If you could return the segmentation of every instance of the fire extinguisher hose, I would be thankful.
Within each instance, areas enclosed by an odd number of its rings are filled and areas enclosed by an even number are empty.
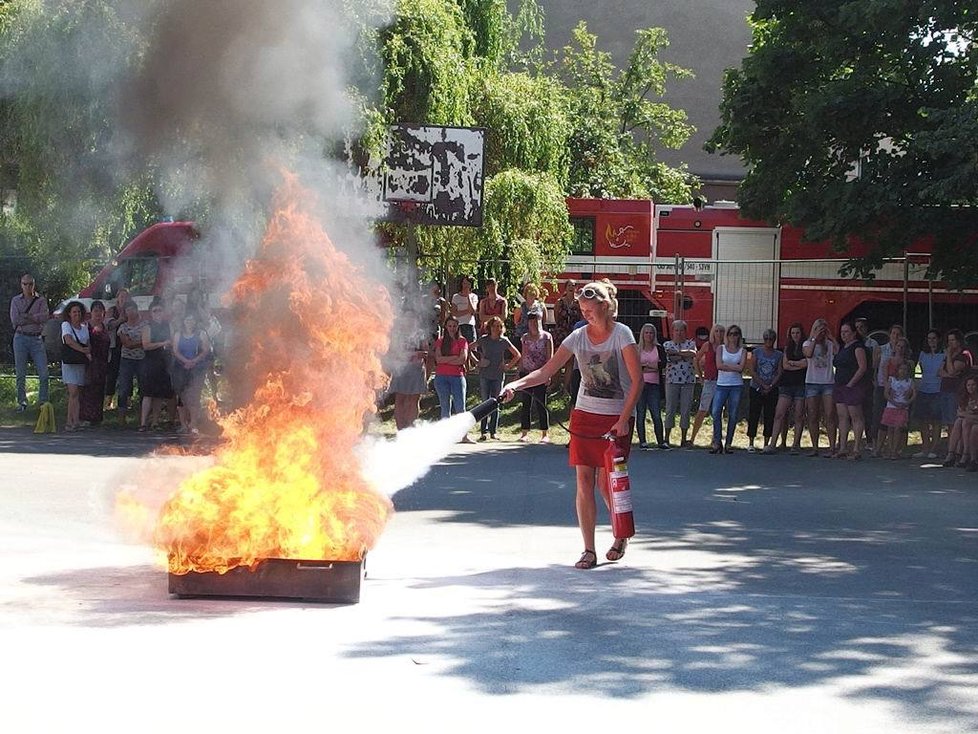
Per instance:
[[[538,398],[527,390],[520,389],[515,391],[524,393],[530,395],[532,401],[536,403],[541,409],[547,413],[549,422],[554,423],[564,429],[569,434],[584,439],[606,439],[611,438],[611,434],[607,433],[598,435],[589,435],[573,431],[566,425],[552,417],[548,408],[545,403],[541,402]]]

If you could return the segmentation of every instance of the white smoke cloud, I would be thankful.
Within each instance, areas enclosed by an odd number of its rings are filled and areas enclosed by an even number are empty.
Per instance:
[[[182,192],[217,197],[218,207],[240,198],[268,201],[268,189],[278,181],[276,166],[314,151],[321,161],[323,144],[340,137],[354,119],[346,92],[348,75],[355,57],[356,32],[337,4],[328,0],[236,0],[232,2],[201,2],[197,0],[169,0],[159,3],[149,21],[149,43],[136,76],[124,84],[120,104],[121,117],[138,151],[161,165],[171,185],[162,194],[172,197]],[[176,210],[185,202],[171,201]]]
[[[475,419],[471,412],[463,412],[447,419],[432,423],[425,423],[400,431],[394,439],[365,438],[359,450],[364,479],[378,491],[389,497],[410,486],[425,476],[436,463],[446,457],[475,424]]]
[[[225,285],[237,273],[241,260],[252,252],[262,229],[262,216],[285,167],[299,172],[303,181],[331,203],[328,220],[337,245],[355,255],[372,249],[364,210],[348,201],[339,202],[342,165],[328,161],[323,152],[337,144],[356,122],[348,87],[353,77],[363,72],[357,43],[362,29],[351,20],[350,7],[334,0],[235,0],[231,2],[201,2],[197,0],[160,0],[146,21],[148,44],[136,74],[122,82],[119,106],[121,121],[139,158],[153,161],[161,174],[160,195],[169,211],[186,211],[194,202],[207,201],[210,208],[202,249],[224,258]],[[388,19],[389,2],[372,2],[356,8],[359,21],[381,25]]]
[[[229,283],[261,234],[265,210],[284,167],[306,174],[325,199],[336,199],[336,175],[323,153],[340,147],[344,135],[355,134],[356,112],[347,90],[355,81],[362,92],[377,88],[377,79],[369,79],[370,56],[363,51],[365,34],[385,24],[391,17],[391,0],[23,0],[16,7],[16,31],[7,35],[0,72],[0,97],[27,96],[38,102],[40,114],[32,121],[57,173],[55,184],[65,193],[57,211],[65,232],[92,233],[106,214],[97,199],[149,174],[165,213],[205,221],[203,246],[224,256],[221,265],[207,264]],[[359,215],[350,252],[361,252],[368,240],[363,210],[346,203],[337,206],[346,216]]]

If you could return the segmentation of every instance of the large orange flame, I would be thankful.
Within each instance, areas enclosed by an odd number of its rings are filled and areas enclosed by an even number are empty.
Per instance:
[[[252,401],[222,421],[226,443],[217,451],[215,465],[188,478],[163,506],[155,532],[155,543],[166,553],[170,572],[225,571],[237,566],[254,566],[264,558],[357,560],[375,543],[391,511],[390,500],[364,485],[354,450],[362,435],[365,416],[375,410],[376,392],[386,381],[380,358],[387,351],[392,314],[388,293],[335,248],[314,213],[312,197],[288,174],[259,250],[231,291],[239,348],[229,359],[247,365],[247,376],[257,384]]]

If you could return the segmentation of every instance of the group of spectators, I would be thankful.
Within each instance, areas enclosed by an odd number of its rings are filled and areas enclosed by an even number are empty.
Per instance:
[[[555,325],[552,332],[545,327],[547,310],[536,284],[526,284],[522,291],[522,300],[513,315],[514,333],[512,339],[507,335],[508,301],[499,293],[497,280],[486,279],[484,295],[476,294],[470,277],[462,276],[458,291],[448,299],[443,298],[440,286],[433,285],[421,308],[425,323],[422,334],[408,343],[405,362],[393,372],[389,392],[395,396],[394,415],[398,430],[411,426],[418,416],[420,396],[426,392],[429,377],[439,401],[441,418],[464,412],[468,375],[477,372],[482,400],[499,396],[504,384],[504,373],[516,370],[521,377],[539,368],[550,359],[561,342],[581,321],[581,311],[575,296],[575,281],[568,281],[554,308]],[[546,385],[537,385],[521,393],[521,442],[529,442],[534,417],[539,430],[541,443],[549,443],[549,413],[546,406]],[[479,441],[497,440],[498,410],[481,420]],[[462,442],[473,442],[467,435]]]
[[[171,424],[178,423],[177,432],[198,435],[201,422],[201,395],[205,377],[213,362],[212,339],[221,329],[203,297],[193,292],[185,300],[175,297],[153,299],[146,319],[124,288],[109,310],[101,300],[93,301],[89,310],[80,300],[70,301],[63,310],[61,328],[61,373],[68,395],[64,430],[69,432],[103,423],[105,412],[115,406],[120,426],[127,426],[130,409],[136,408],[139,432],[162,427],[161,416],[165,408]],[[49,382],[47,357],[43,339],[44,325],[50,317],[46,300],[36,293],[34,277],[27,273],[21,277],[22,292],[11,300],[10,315],[13,328],[18,411],[27,410],[25,378],[28,359],[35,364],[40,382],[39,403],[48,402]],[[132,406],[134,388],[138,389],[138,402]]]
[[[762,345],[746,348],[740,327],[716,325],[697,342],[687,337],[687,324],[678,320],[673,323],[673,338],[659,345],[654,326],[646,325],[640,333],[639,350],[646,386],[638,407],[638,433],[641,447],[650,448],[645,439],[645,412],[651,411],[658,447],[668,448],[676,411],[680,416],[680,446],[692,446],[706,414],[713,418],[712,454],[731,453],[741,397],[748,396],[747,426],[748,452],[774,453],[780,445],[787,449],[789,428],[795,426],[790,451],[799,454],[805,426],[810,434],[809,456],[823,455],[819,440],[823,427],[828,445],[824,456],[860,460],[866,447],[875,456],[897,458],[904,452],[910,425],[920,428],[922,443],[914,458],[937,458],[946,445],[945,463],[978,471],[978,377],[961,331],[953,328],[944,335],[930,329],[920,350],[915,355],[901,325],[892,325],[883,344],[870,337],[866,318],[843,322],[834,336],[825,319],[816,319],[807,334],[800,323],[790,325],[782,348],[778,348],[778,335],[772,328],[764,331]],[[692,435],[687,439],[695,385],[701,384],[699,408],[693,420]],[[666,404],[664,425],[658,413],[662,387]],[[764,443],[756,446],[759,426]],[[728,422],[723,432],[724,411]]]
[[[909,428],[920,429],[922,444],[913,455],[978,470],[978,377],[972,377],[973,363],[961,330],[929,331],[918,352],[911,348],[901,325],[892,325],[883,344],[870,337],[868,320],[858,317],[832,333],[825,319],[816,319],[807,332],[803,324],[791,324],[781,343],[774,329],[764,330],[762,345],[746,346],[740,326],[717,324],[690,337],[688,324],[678,319],[672,323],[671,338],[661,342],[655,324],[644,324],[637,338],[643,383],[636,410],[636,433],[640,448],[693,447],[706,416],[712,417],[711,454],[731,453],[742,400],[747,399],[747,451],[770,454],[780,449],[801,454],[803,433],[809,431],[808,455],[860,460],[866,448],[875,456],[896,458],[905,452]],[[505,373],[516,370],[518,379],[543,367],[570,333],[583,324],[574,281],[567,281],[554,305],[553,329],[547,331],[546,311],[537,286],[528,283],[513,318],[514,337],[506,335],[507,302],[490,278],[481,297],[468,277],[461,278],[459,291],[446,300],[436,284],[423,306],[430,319],[428,333],[414,347],[410,369],[396,372],[390,390],[411,408],[394,412],[399,430],[413,423],[430,372],[443,419],[465,410],[466,376],[478,374],[481,399],[498,396],[504,387]],[[545,383],[520,390],[520,441],[529,441],[534,417],[543,443],[550,442]],[[572,361],[559,380],[574,398],[580,383],[580,367]],[[498,411],[481,422],[479,441],[497,439]],[[413,378],[404,391],[403,375],[410,370]],[[650,418],[655,441],[648,438]],[[678,440],[673,439],[678,415]]]

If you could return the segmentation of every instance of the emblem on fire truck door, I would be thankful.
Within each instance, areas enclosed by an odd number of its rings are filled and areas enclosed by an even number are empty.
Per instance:
[[[619,249],[631,246],[634,235],[637,231],[635,227],[631,225],[626,225],[619,227],[613,227],[610,223],[606,227],[605,235],[609,247],[613,249]]]

